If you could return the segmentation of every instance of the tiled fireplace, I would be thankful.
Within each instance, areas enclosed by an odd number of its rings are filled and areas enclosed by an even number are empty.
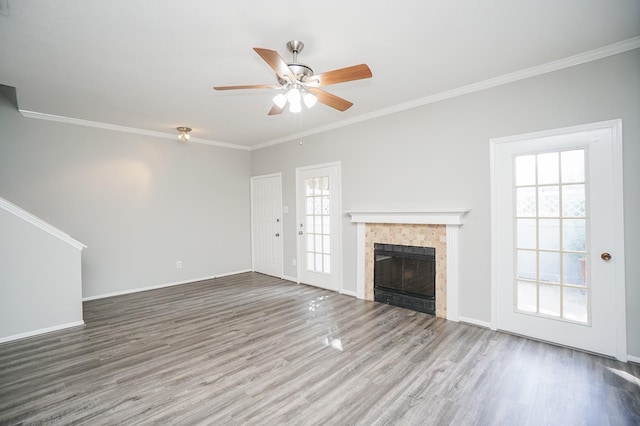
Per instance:
[[[374,244],[378,243],[435,248],[436,256],[436,316],[458,322],[458,233],[463,217],[469,210],[453,209],[449,210],[409,211],[349,211],[352,223],[357,223],[357,298],[373,301]]]

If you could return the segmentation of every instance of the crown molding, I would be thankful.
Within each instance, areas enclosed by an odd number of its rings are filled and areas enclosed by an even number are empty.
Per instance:
[[[613,44],[547,63],[464,86],[407,102],[319,127],[261,143],[252,146],[250,150],[255,150],[317,134],[369,120],[453,98],[541,75],[608,57],[613,55],[640,48],[640,35]]]
[[[177,134],[154,131],[112,124],[93,121],[63,116],[49,114],[20,109],[20,113],[25,117],[76,125],[102,129],[142,135],[168,139],[177,140]],[[189,141],[197,143],[226,148],[243,150],[247,151],[251,149],[246,146],[194,137],[191,137]]]
[[[322,133],[377,118],[464,95],[492,88],[567,68],[605,58],[613,55],[640,48],[640,35],[613,44],[547,63],[456,88],[364,114],[304,131],[249,146],[193,137],[189,140],[192,142],[225,148],[252,151]],[[116,131],[168,139],[176,139],[176,134],[155,131],[49,114],[20,109],[21,114],[26,117]]]

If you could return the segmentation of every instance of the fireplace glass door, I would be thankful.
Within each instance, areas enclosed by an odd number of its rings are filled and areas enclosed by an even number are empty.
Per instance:
[[[376,301],[435,315],[435,282],[436,278],[435,247],[422,247],[375,243],[374,248],[375,261],[374,266],[374,300]]]

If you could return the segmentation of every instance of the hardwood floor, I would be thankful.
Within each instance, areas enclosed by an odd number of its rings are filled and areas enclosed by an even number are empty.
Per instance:
[[[617,361],[472,326],[450,322],[424,314],[354,298],[253,273],[249,273],[191,284],[84,303],[85,327],[0,345],[0,424],[196,424],[465,425],[579,425],[640,424],[640,366]]]

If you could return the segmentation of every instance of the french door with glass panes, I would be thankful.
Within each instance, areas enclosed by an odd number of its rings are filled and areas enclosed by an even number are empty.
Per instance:
[[[339,291],[341,273],[340,260],[341,242],[340,235],[341,202],[340,189],[340,163],[331,164],[306,167],[296,169],[297,203],[298,263],[298,277],[300,282],[332,290]]]
[[[496,328],[564,345],[613,356],[622,356],[618,350],[627,343],[617,318],[619,309],[624,310],[624,292],[619,293],[625,279],[618,274],[623,261],[623,247],[616,238],[622,225],[615,198],[614,138],[619,130],[616,126],[599,128],[560,132],[556,135],[531,137],[518,140],[494,143],[493,207],[495,304]]]

